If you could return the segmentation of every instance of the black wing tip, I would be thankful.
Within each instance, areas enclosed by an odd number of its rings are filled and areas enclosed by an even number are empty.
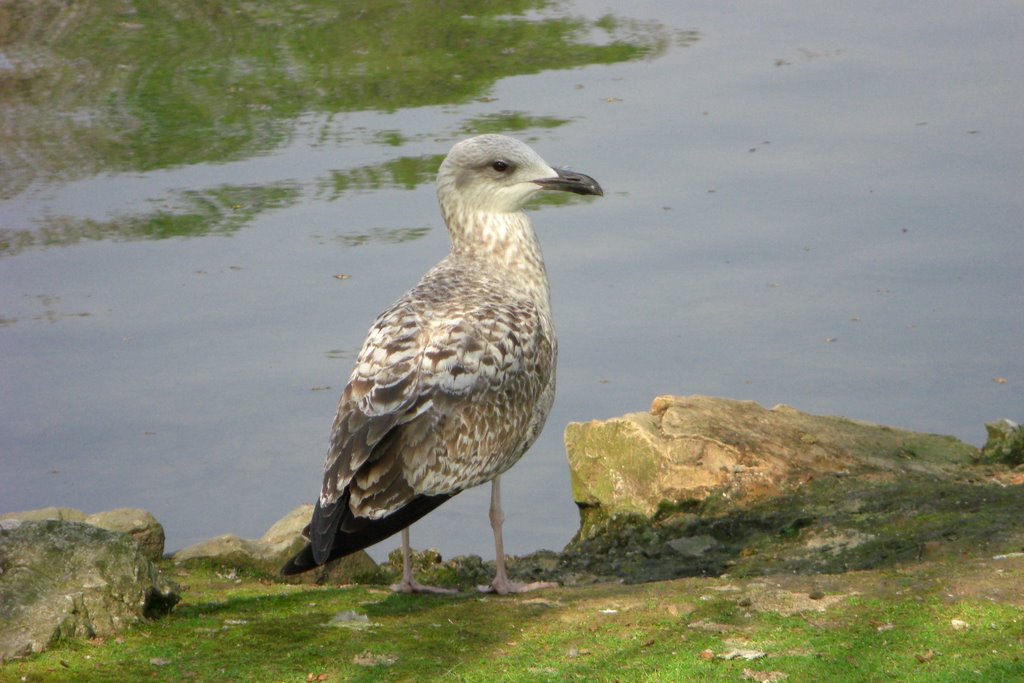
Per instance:
[[[309,534],[311,541],[281,568],[282,576],[292,576],[320,567],[331,561],[359,551],[387,538],[407,527],[437,507],[457,493],[443,494],[433,496],[418,496],[394,513],[378,520],[363,520],[358,529],[350,532],[340,531],[333,531],[330,536],[323,534],[319,535],[322,557],[317,558],[316,546],[318,536],[314,533]],[[337,529],[339,516],[332,516],[333,520],[328,528]],[[317,512],[315,512],[312,527],[316,529]]]
[[[282,576],[290,576],[300,574],[320,566],[314,559],[311,545],[307,545],[283,566],[280,572]]]

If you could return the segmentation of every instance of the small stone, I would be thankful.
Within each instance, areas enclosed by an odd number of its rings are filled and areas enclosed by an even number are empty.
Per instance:
[[[393,655],[380,655],[372,653],[368,651],[363,652],[354,656],[352,662],[357,665],[366,667],[385,666],[392,665],[398,661],[398,657]]]
[[[717,658],[727,660],[742,659],[746,661],[751,661],[763,658],[767,656],[767,653],[757,650],[736,648],[717,655]]]
[[[776,683],[784,680],[788,678],[788,674],[780,671],[758,671],[750,669],[743,669],[742,676],[744,680],[756,681],[758,683]]]
[[[706,535],[700,535],[698,536],[690,536],[673,539],[667,542],[666,546],[679,555],[696,557],[702,555],[718,543],[713,537]]]
[[[326,625],[328,626],[346,628],[354,630],[365,630],[372,626],[367,615],[350,610],[337,613]]]

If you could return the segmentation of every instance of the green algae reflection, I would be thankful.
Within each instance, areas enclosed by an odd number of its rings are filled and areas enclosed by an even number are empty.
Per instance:
[[[661,34],[629,32],[629,42],[616,39],[614,23],[610,40],[600,45],[580,42],[590,31],[608,30],[566,17],[525,20],[523,13],[553,6],[543,1],[497,2],[406,2],[340,3],[332,0],[282,3],[204,2],[12,2],[0,7],[0,41],[9,64],[0,74],[0,87],[10,138],[21,154],[7,156],[3,194],[22,188],[35,167],[37,173],[74,177],[104,171],[142,171],[182,164],[235,159],[271,149],[287,138],[293,118],[304,112],[381,110],[464,102],[483,95],[496,80],[513,75],[638,59],[664,46]]]
[[[607,17],[596,22],[564,15],[559,3],[542,0],[437,2],[416,0],[338,3],[334,0],[311,0],[283,3],[101,0],[71,3],[54,0],[5,2],[0,7],[0,111],[5,123],[5,152],[0,158],[0,200],[15,197],[33,182],[56,183],[107,173],[136,173],[195,164],[233,161],[271,152],[289,141],[300,115],[363,111],[387,111],[431,105],[459,104],[483,97],[496,81],[509,76],[639,59],[663,52],[674,39],[663,27]],[[71,243],[82,237],[111,237],[140,238],[238,229],[239,212],[203,210],[176,217],[162,213],[80,225],[68,217],[58,229],[20,225],[0,225],[0,254],[12,254],[29,245]],[[516,130],[560,125],[566,121],[537,119],[523,112],[508,112],[467,124],[467,128]],[[302,193],[269,188],[273,200],[259,205],[276,207],[301,199]],[[399,147],[405,139],[398,130],[378,134],[373,142]],[[408,182],[424,182],[427,174],[416,168]]]

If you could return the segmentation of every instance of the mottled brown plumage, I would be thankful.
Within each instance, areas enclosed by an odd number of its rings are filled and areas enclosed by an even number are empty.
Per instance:
[[[506,136],[484,135],[456,144],[442,164],[438,176],[438,199],[452,242],[451,253],[427,273],[418,284],[379,316],[370,330],[340,401],[325,465],[323,486],[307,533],[312,543],[284,568],[284,574],[297,573],[371,545],[404,528],[459,491],[494,480],[491,518],[499,553],[501,516],[498,478],[522,456],[539,435],[554,399],[557,344],[551,316],[548,283],[539,244],[521,205],[542,188],[601,195],[601,187],[590,177],[552,169],[527,145]],[[510,590],[501,557],[495,589]],[[417,588],[407,571],[403,587],[408,590]]]

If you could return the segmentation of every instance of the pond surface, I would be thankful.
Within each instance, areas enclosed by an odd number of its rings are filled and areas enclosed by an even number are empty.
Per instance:
[[[337,397],[372,319],[447,251],[447,238],[436,209],[432,176],[451,143],[476,132],[501,131],[527,139],[552,165],[569,165],[600,179],[607,196],[534,206],[531,215],[545,249],[560,337],[559,394],[544,435],[504,482],[508,552],[562,547],[578,526],[560,434],[567,423],[642,411],[661,393],[717,395],[947,434],[982,445],[985,420],[1024,418],[1024,69],[1024,10],[1015,2],[758,5],[711,2],[533,2],[503,3],[500,12],[466,2],[443,14],[427,2],[292,3],[284,10],[239,3],[106,3],[12,2],[0,9],[0,111],[4,125],[0,167],[0,510],[66,505],[91,512],[125,506],[148,508],[165,524],[169,551],[224,532],[253,537],[316,492]],[[492,556],[485,486],[459,495],[413,529],[414,546]],[[398,543],[394,538],[371,550],[378,559]]]

